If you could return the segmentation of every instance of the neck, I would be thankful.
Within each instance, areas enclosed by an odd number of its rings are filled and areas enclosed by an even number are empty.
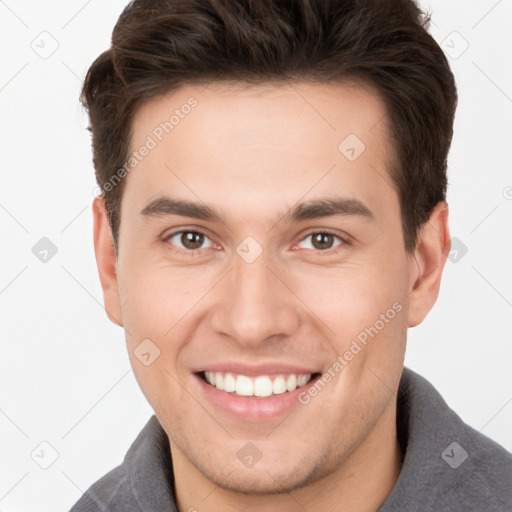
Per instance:
[[[249,495],[237,493],[216,486],[202,475],[186,458],[180,450],[171,442],[171,448],[173,463],[176,501],[180,512],[193,512],[196,508],[199,512],[204,508],[212,511],[233,512],[247,511],[256,512],[296,512],[297,508],[315,512],[327,510],[349,512],[376,512],[390,494],[399,476],[403,460],[403,455],[398,442],[396,428],[396,404],[392,402],[367,437],[345,460],[326,477],[302,488],[281,494],[263,495]]]

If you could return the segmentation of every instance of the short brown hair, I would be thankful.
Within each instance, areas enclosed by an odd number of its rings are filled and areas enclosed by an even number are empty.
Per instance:
[[[419,228],[425,223],[436,204],[445,199],[447,183],[446,170],[457,100],[455,81],[446,58],[439,46],[427,31],[431,14],[422,12],[412,0],[133,0],[123,11],[113,31],[111,48],[100,55],[89,68],[80,99],[89,112],[96,180],[104,195],[115,247],[119,240],[120,210],[124,181],[106,191],[104,186],[126,162],[130,144],[132,121],[137,110],[145,101],[189,83],[208,83],[225,80],[249,85],[275,81],[314,81],[320,83],[354,81],[370,85],[378,91],[386,106],[396,163],[389,171],[399,196],[405,247],[408,252],[415,248]]]

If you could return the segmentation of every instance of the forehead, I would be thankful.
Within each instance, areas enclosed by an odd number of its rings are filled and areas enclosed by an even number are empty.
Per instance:
[[[397,199],[388,172],[393,156],[389,136],[385,105],[374,90],[355,84],[315,84],[303,82],[244,86],[217,82],[209,85],[187,85],[143,104],[134,118],[132,127],[131,152],[151,147],[129,172],[126,192],[141,208],[143,201],[165,191],[208,203],[221,204],[223,208],[248,206],[251,199],[258,202],[260,209],[272,208],[276,198],[291,204],[299,199],[298,195],[308,195],[310,199],[330,193],[336,188],[343,195],[362,198],[377,204]]]

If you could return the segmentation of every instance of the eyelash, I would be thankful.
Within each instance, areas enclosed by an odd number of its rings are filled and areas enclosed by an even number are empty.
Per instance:
[[[312,249],[305,249],[309,251],[313,251],[318,254],[323,255],[329,255],[338,253],[345,246],[352,245],[347,237],[343,237],[331,231],[327,230],[319,230],[317,231],[312,231],[305,235],[300,239],[299,243],[302,242],[310,236],[320,234],[333,236],[333,237],[338,239],[341,243],[337,245],[332,248],[326,250]]]
[[[298,243],[302,242],[309,237],[316,234],[330,235],[338,239],[341,243],[332,248],[325,250],[306,249],[306,250],[315,252],[322,255],[330,255],[338,252],[345,246],[350,246],[351,242],[347,237],[343,237],[338,234],[328,230],[315,230],[317,231],[312,231],[302,237]],[[193,233],[202,235],[215,244],[206,233],[198,230],[191,230],[185,230],[177,231],[165,236],[163,239],[164,244],[171,246],[171,250],[178,255],[192,256],[196,256],[204,250],[209,248],[193,249],[184,249],[175,246],[168,241],[176,235],[181,235],[185,233]]]

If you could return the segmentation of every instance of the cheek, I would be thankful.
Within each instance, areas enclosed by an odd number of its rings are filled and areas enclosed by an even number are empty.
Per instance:
[[[404,308],[407,291],[407,278],[402,268],[398,265],[384,269],[380,269],[372,265],[351,265],[328,271],[324,269],[318,272],[303,272],[294,279],[298,297],[302,299],[307,308],[312,312],[339,337],[343,338],[354,335],[357,331],[378,320],[380,314],[385,313],[398,301]]]
[[[406,337],[407,317],[407,275],[404,257],[391,253],[387,258],[383,257],[384,251],[380,251],[357,262],[353,260],[345,265],[332,269],[319,268],[315,271],[301,272],[295,276],[296,292],[307,307],[307,314],[323,332],[326,339],[335,353],[340,356],[346,355],[349,373],[357,374],[368,360],[373,360],[381,366],[396,366],[396,357],[401,357]]]
[[[207,292],[209,288],[209,281],[208,276],[195,277],[188,272],[180,269],[172,269],[167,266],[153,265],[148,262],[139,262],[135,260],[123,266],[120,272],[120,293],[123,316],[128,336],[135,333],[138,337],[143,336],[150,338],[163,339],[168,337],[170,333]]]

